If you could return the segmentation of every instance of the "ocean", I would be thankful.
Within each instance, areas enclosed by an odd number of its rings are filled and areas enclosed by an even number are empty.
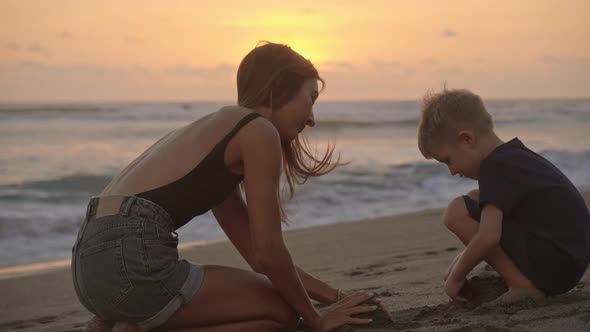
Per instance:
[[[89,198],[100,192],[116,173],[165,133],[214,111],[229,103],[199,102],[189,103],[156,103],[0,104],[0,267],[68,259]],[[320,102],[315,107],[316,127],[303,131],[321,152],[329,142],[335,143],[342,160],[350,163],[325,176],[311,179],[296,191],[296,197],[285,205],[290,218],[288,229],[351,221],[444,206],[453,198],[477,187],[476,181],[457,177],[451,177],[446,166],[423,158],[417,148],[416,134],[419,112],[419,101]],[[495,119],[497,133],[505,141],[517,136],[530,148],[540,153],[560,168],[581,191],[590,190],[590,99],[549,100],[492,100],[485,103]],[[179,230],[180,242],[217,240],[226,237],[209,213],[195,219]]]

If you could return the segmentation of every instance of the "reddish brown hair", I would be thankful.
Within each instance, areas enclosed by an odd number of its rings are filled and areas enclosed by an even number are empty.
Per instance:
[[[261,106],[268,107],[272,110],[280,108],[289,102],[299,91],[306,79],[316,79],[322,83],[322,91],[325,83],[312,63],[286,45],[267,42],[262,42],[248,54],[244,58],[239,66],[237,76],[238,104],[243,107],[252,108]],[[339,161],[339,157],[333,162],[334,145],[329,144],[323,157],[318,157],[312,152],[308,141],[302,136],[297,136],[293,141],[283,143],[283,169],[289,188],[290,197],[293,197],[294,186],[305,183],[309,176],[320,176],[328,173],[338,166],[343,165]],[[281,218],[284,223],[288,220],[281,205]]]

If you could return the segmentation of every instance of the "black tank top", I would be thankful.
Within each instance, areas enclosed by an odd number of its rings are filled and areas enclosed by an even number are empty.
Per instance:
[[[261,115],[255,113],[250,113],[240,120],[236,125],[209,153],[198,165],[187,174],[178,180],[157,188],[134,195],[143,198],[155,203],[167,211],[172,218],[176,229],[190,221],[193,217],[203,214],[223,202],[228,195],[233,192],[238,184],[243,180],[243,176],[236,175],[230,172],[225,165],[224,156],[227,144],[236,133],[246,124]]]

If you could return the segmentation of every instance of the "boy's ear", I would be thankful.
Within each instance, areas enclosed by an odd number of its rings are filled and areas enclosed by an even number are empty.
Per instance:
[[[465,129],[458,132],[458,141],[461,143],[471,146],[475,145],[476,141],[476,137],[474,131],[471,129]]]

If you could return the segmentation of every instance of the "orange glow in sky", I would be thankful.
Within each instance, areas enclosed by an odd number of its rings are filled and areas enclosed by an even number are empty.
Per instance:
[[[417,99],[428,88],[439,88],[445,81],[449,87],[468,87],[487,97],[590,97],[590,25],[586,14],[590,12],[590,2],[584,0],[556,1],[551,0],[413,1],[378,0],[354,1],[309,1],[285,2],[260,0],[240,1],[236,0],[202,1],[176,0],[168,2],[149,1],[2,0],[0,6],[0,101],[95,100],[233,100],[235,96],[235,72],[242,57],[261,40],[286,43],[316,64],[328,84],[323,99]]]

